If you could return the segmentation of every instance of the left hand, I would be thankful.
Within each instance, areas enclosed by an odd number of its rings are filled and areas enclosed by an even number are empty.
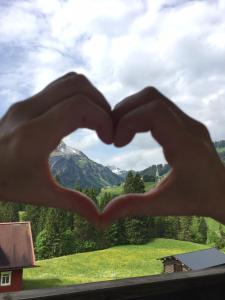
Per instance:
[[[79,213],[88,220],[96,225],[99,225],[99,213],[95,205],[91,199],[80,192],[62,188],[54,181],[50,173],[48,162],[48,158],[50,154],[56,147],[64,136],[69,134],[79,128],[87,128],[95,130],[102,141],[106,143],[112,143],[113,127],[111,113],[111,108],[101,93],[82,75],[74,73],[69,73],[50,84],[43,90],[39,93],[28,99],[14,104],[0,121],[0,201],[8,201],[21,202],[59,208]]]

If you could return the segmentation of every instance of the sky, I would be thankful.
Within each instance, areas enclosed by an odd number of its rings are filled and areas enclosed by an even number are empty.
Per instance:
[[[154,86],[171,99],[188,114],[204,123],[209,130],[213,140],[225,139],[225,0],[192,1],[184,0],[50,0],[34,0],[30,1],[14,0],[0,0],[0,117],[2,117],[12,103],[28,98],[42,89],[50,82],[68,72],[73,71],[84,74],[105,96],[112,107],[124,98],[148,86]],[[153,164],[165,162],[162,150],[149,133],[138,134],[128,146],[121,148],[105,145],[99,140],[94,132],[87,129],[80,129],[63,139],[67,144],[82,151],[93,160],[106,165],[114,165],[122,169],[141,170]]]

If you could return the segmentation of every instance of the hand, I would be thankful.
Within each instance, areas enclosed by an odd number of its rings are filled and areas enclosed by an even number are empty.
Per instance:
[[[153,88],[147,88],[142,91],[134,95],[127,98],[117,105],[113,111],[114,123],[117,124],[114,140],[114,144],[118,147],[122,147],[129,143],[137,132],[142,132],[151,131],[152,135],[162,147],[168,163],[172,166],[172,170],[168,176],[154,189],[144,194],[131,194],[122,196],[113,200],[105,207],[102,217],[102,224],[106,225],[117,219],[129,216],[140,216],[147,215],[152,216],[181,215],[195,215],[210,216],[224,223],[225,223],[225,168],[218,156],[209,135],[208,131],[204,125],[189,117],[168,99]]]
[[[64,136],[68,135],[75,130],[83,127],[95,130],[101,140],[105,143],[112,143],[113,127],[110,107],[101,93],[93,87],[91,83],[82,75],[74,73],[69,73],[46,87],[43,91],[24,101],[14,104],[0,121],[0,200],[7,201],[23,202],[38,205],[55,207],[73,211],[78,213],[96,225],[99,223],[99,214],[95,206],[91,200],[81,193],[65,189],[61,187],[53,180],[49,170],[48,159],[49,155],[56,147]]]

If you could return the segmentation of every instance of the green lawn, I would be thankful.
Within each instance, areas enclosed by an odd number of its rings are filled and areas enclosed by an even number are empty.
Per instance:
[[[131,277],[159,274],[162,272],[162,262],[156,259],[158,258],[169,255],[209,248],[209,246],[188,242],[165,239],[155,239],[145,245],[133,246],[134,245],[113,247],[109,249],[71,255],[62,257],[39,261],[36,263],[41,267],[30,269],[24,269],[25,289],[59,286],[82,283],[109,280]]]

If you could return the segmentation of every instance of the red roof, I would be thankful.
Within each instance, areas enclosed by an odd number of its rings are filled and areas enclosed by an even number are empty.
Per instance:
[[[14,269],[18,268],[31,267],[35,266],[35,258],[32,237],[30,222],[14,222],[10,223],[0,223],[0,269]]]

